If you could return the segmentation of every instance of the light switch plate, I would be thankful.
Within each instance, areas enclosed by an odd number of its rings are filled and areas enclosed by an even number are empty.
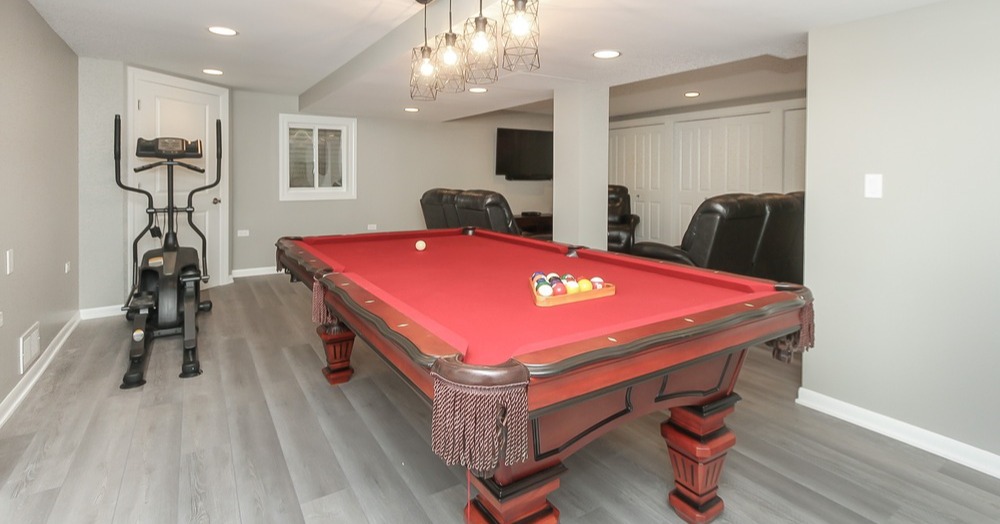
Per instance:
[[[874,198],[879,199],[883,197],[883,174],[865,174],[864,189],[864,196],[867,198]]]

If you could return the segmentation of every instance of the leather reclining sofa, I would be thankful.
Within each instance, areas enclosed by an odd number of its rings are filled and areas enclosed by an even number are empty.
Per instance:
[[[651,242],[640,242],[633,246],[631,254],[784,282],[803,283],[803,271],[804,191],[786,194],[768,193],[754,195],[741,193],[719,195],[705,200],[695,212],[679,246],[672,246]]]
[[[518,235],[526,235],[517,224],[508,202],[502,194],[494,191],[477,189],[465,190],[442,188],[435,188],[426,191],[421,197],[420,202],[427,229],[450,228],[473,226]],[[626,186],[609,185],[608,200],[608,250],[627,253],[631,251],[634,241],[636,227],[639,222],[639,216],[631,213],[630,198]],[[534,238],[551,239],[551,234],[546,235],[529,235]]]
[[[420,202],[427,229],[455,228],[472,226],[504,233],[519,235],[523,234],[517,223],[505,197],[498,192],[478,189],[464,190],[441,188],[427,190],[422,196]]]

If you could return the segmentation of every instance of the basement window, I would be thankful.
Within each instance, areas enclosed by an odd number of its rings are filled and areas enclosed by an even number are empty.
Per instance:
[[[279,114],[279,177],[280,181],[279,198],[283,201],[316,200],[337,200],[356,199],[356,119],[336,117],[289,114]]]

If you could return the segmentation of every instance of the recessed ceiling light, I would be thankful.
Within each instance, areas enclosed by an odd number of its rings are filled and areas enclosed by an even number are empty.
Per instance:
[[[684,96],[688,98],[695,98],[700,96],[700,93],[696,91],[691,91],[684,93]]]
[[[468,90],[472,93],[476,93],[478,94],[485,93],[489,90],[488,89],[483,87],[473,87]]]
[[[594,58],[603,59],[610,59],[617,58],[622,54],[616,50],[599,50],[593,53]]]
[[[203,69],[203,73],[210,75],[216,76],[220,76],[223,75],[223,71],[216,69]]]
[[[408,107],[404,108],[405,113],[406,112],[413,113],[419,112],[419,108],[413,107]]]
[[[226,36],[228,37],[235,36],[239,33],[235,30],[227,27],[221,26],[212,26],[207,29],[212,33],[221,36]]]

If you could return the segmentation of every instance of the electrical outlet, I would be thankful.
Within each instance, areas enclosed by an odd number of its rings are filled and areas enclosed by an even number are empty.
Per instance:
[[[239,229],[241,230],[237,230],[237,237],[249,237],[250,235],[250,230],[246,229]]]
[[[65,274],[69,274],[71,269],[71,264],[70,262],[66,262],[64,268],[64,270]]]
[[[6,250],[5,254],[6,264],[6,275],[12,274],[14,269],[14,253],[12,248]]]
[[[3,313],[4,312],[0,311],[0,327],[2,327],[4,323]]]
[[[377,224],[368,224],[367,226],[367,230],[369,231],[373,231],[377,230]]]

